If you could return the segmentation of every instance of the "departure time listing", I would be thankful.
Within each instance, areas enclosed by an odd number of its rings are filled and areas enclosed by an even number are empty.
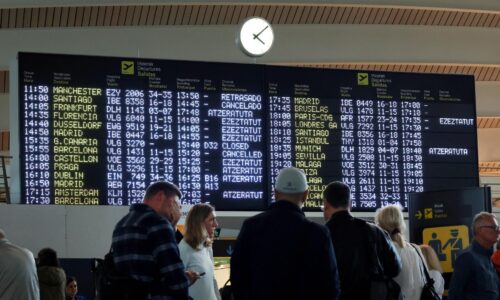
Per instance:
[[[276,175],[283,167],[294,166],[303,169],[308,178],[309,194],[305,210],[318,210],[323,201],[322,191],[330,181],[341,180],[351,187],[352,210],[369,211],[391,203],[400,203],[407,208],[409,194],[438,189],[477,185],[477,150],[473,84],[468,76],[455,76],[311,69],[232,64],[21,53],[19,57],[19,76],[22,202],[29,204],[88,205],[129,205],[142,202],[146,187],[152,182],[164,180],[176,183],[183,193],[183,204],[211,203],[221,210],[263,210],[274,200],[273,188]]]

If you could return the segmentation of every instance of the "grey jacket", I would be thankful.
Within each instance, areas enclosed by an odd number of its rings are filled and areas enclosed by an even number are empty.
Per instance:
[[[65,300],[65,292],[66,276],[64,271],[62,268],[49,266],[42,266],[37,269],[40,291],[40,300]]]

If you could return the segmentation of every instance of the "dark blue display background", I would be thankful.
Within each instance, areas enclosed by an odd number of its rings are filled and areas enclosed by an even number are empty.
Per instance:
[[[104,94],[92,98],[101,127],[97,130],[86,130],[84,138],[98,140],[98,163],[78,163],[78,171],[65,173],[68,177],[83,174],[83,189],[97,189],[99,205],[125,205],[142,200],[141,193],[148,184],[158,179],[150,174],[156,172],[178,184],[185,193],[184,203],[210,202],[220,211],[264,210],[272,199],[272,181],[278,169],[287,165],[303,166],[311,181],[311,200],[305,210],[317,210],[322,201],[321,192],[325,185],[332,180],[344,180],[353,188],[353,211],[373,211],[378,207],[392,203],[407,205],[407,193],[459,187],[473,187],[478,185],[477,148],[474,78],[469,76],[358,71],[148,59],[19,53],[19,68],[21,176],[22,203],[37,204],[55,204],[55,194],[80,189],[55,187],[55,144],[54,121],[53,86],[99,88]],[[168,98],[158,98],[172,109],[171,119],[157,114],[161,120],[153,124],[152,114],[168,106],[153,106],[151,91],[169,94]],[[143,104],[126,104],[124,94],[133,91],[144,91]],[[105,93],[106,89],[120,89],[122,103],[110,106]],[[258,96],[259,101],[235,100],[235,106],[223,107],[232,101],[223,100],[223,95]],[[144,161],[133,166],[144,170],[136,172],[125,172],[126,160]],[[170,125],[173,138],[148,139],[157,133],[166,134]],[[117,124],[121,126],[119,137],[110,139],[111,128]],[[74,196],[69,204],[84,203],[85,196]],[[122,163],[108,163],[114,150]],[[122,63],[134,63],[135,69],[130,75]],[[144,122],[124,121],[132,116],[144,116]],[[48,106],[37,106],[40,97],[48,97]],[[230,178],[231,172],[239,172],[242,176]],[[230,169],[235,163],[242,164],[236,171]],[[449,125],[445,123],[455,121],[470,123]],[[48,157],[48,171],[41,163]],[[50,150],[40,150],[46,141]],[[235,122],[242,125],[231,126],[226,122]],[[109,116],[118,106],[120,111]],[[181,143],[186,151],[181,156]],[[453,151],[442,156],[440,151]],[[309,152],[303,148],[313,146]],[[152,157],[154,151],[161,153]]]

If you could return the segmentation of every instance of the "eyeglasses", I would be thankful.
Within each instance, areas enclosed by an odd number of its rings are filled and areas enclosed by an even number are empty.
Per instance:
[[[489,228],[496,231],[500,231],[500,226],[498,225],[483,225],[485,226],[480,226],[480,228]]]

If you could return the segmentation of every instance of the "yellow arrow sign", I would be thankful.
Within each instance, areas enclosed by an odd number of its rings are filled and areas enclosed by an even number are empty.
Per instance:
[[[422,217],[422,213],[419,209],[416,214],[415,213],[416,218],[420,220]]]

